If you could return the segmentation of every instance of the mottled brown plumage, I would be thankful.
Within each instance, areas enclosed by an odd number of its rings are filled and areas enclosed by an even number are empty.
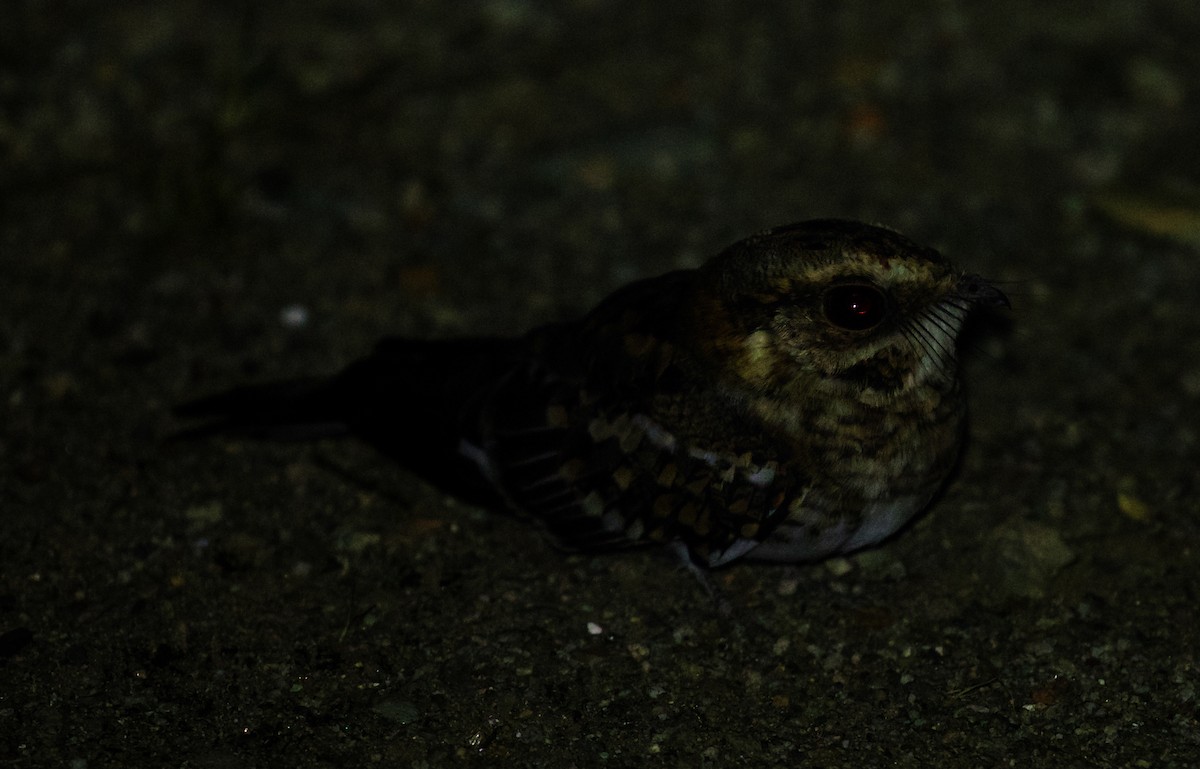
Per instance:
[[[955,463],[962,442],[964,406],[955,351],[955,338],[972,306],[1006,304],[1005,296],[981,278],[959,272],[942,256],[884,228],[828,219],[777,228],[736,243],[698,269],[675,272],[620,288],[580,321],[542,326],[519,338],[433,342],[387,339],[371,355],[332,378],[237,390],[184,407],[185,413],[221,417],[216,426],[285,438],[342,430],[359,435],[450,490],[481,502],[497,501],[540,520],[565,544],[595,549],[646,542],[681,543],[701,566],[719,566],[741,557],[778,561],[810,560],[871,545],[893,533],[928,503]]]

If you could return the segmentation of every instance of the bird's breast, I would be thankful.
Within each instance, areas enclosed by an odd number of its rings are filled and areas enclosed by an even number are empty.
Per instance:
[[[822,400],[819,407],[803,404],[759,403],[754,406],[768,424],[774,424],[794,447],[788,473],[807,474],[812,479],[801,497],[791,499],[786,516],[751,554],[756,559],[776,561],[811,560],[872,545],[892,535],[925,506],[945,480],[954,465],[962,442],[963,402],[957,386],[946,390],[916,393],[911,397],[883,403],[866,403],[851,398]]]

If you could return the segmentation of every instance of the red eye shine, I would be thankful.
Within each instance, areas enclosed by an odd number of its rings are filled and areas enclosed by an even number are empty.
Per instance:
[[[831,287],[824,293],[824,312],[826,317],[832,324],[847,330],[857,331],[871,329],[883,320],[887,306],[887,298],[879,288],[866,284],[844,284]]]

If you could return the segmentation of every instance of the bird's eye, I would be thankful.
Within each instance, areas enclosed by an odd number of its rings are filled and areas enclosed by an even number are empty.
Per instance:
[[[870,329],[877,325],[883,320],[887,307],[887,298],[879,288],[865,284],[844,284],[831,287],[824,293],[824,312],[827,319],[836,326],[847,330],[858,331]]]

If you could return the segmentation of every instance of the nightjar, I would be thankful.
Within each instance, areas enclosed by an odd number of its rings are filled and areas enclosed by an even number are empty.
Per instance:
[[[443,340],[383,339],[371,354],[331,377],[245,387],[185,404],[179,413],[212,420],[199,430],[292,440],[346,434],[360,437],[450,492],[480,504],[506,507],[535,518],[567,546],[596,549],[656,542],[684,546],[695,564],[715,568],[740,558],[784,562],[812,560],[869,546],[892,534],[929,503],[955,464],[964,436],[964,402],[956,355],[956,337],[973,307],[1008,305],[1005,295],[982,277],[957,271],[942,255],[887,229],[844,220],[818,220],[775,228],[739,241],[696,269],[676,271],[621,287],[580,320],[541,326],[520,337]]]

